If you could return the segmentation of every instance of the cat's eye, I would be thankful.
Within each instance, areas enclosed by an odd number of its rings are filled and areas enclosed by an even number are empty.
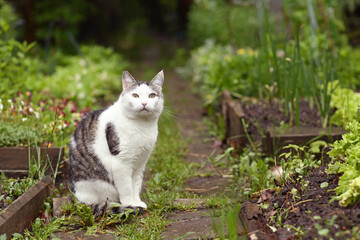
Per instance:
[[[135,98],[139,98],[139,95],[135,93],[134,93],[131,95]]]
[[[156,96],[156,94],[155,93],[151,93],[149,96],[149,98],[155,98]]]

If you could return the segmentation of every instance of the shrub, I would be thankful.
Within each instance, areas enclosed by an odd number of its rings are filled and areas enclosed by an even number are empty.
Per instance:
[[[240,6],[234,6],[228,5],[224,0],[196,0],[193,4],[189,13],[188,33],[190,45],[193,47],[198,47],[204,44],[207,39],[214,39],[219,44],[226,44],[230,42],[234,43],[237,46],[250,46],[256,36],[257,25],[256,16],[256,9],[253,7],[245,4]],[[249,3],[253,1],[245,1]]]
[[[94,45],[95,46],[84,46],[80,47],[85,57],[77,55],[76,56],[60,55],[59,59],[60,65],[56,66],[55,71],[52,75],[45,76],[41,79],[32,78],[27,81],[28,89],[34,92],[50,92],[54,97],[61,98],[68,98],[73,101],[82,109],[88,107],[92,108],[101,106],[103,102],[108,102],[114,100],[114,94],[118,95],[121,91],[121,78],[122,72],[125,68],[129,67],[129,63],[120,55],[115,53],[112,49]]]
[[[25,91],[24,79],[26,79],[31,73],[28,71],[26,59],[26,55],[33,47],[36,43],[28,44],[25,42],[21,43],[11,38],[9,39],[3,37],[8,30],[8,26],[6,21],[0,21],[0,27],[2,31],[0,29],[0,57],[1,61],[0,66],[0,96],[12,96],[18,91]]]

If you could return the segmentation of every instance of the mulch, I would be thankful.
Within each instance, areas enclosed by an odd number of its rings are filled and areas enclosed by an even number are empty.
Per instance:
[[[279,127],[283,125],[292,126],[296,126],[296,122],[295,111],[291,114],[286,112],[283,105],[278,102],[274,100],[273,102],[261,101],[243,102],[242,106],[245,117],[245,122],[249,124],[247,130],[250,136],[251,136],[256,140],[261,140],[262,135],[261,132],[265,133],[266,129],[272,129],[275,127]],[[316,127],[322,127],[321,116],[315,104],[311,105],[306,101],[302,99],[299,104],[299,126]]]
[[[259,217],[260,228],[268,228],[271,226],[275,231],[276,238],[281,240],[290,239],[312,239],[316,238],[321,239],[360,239],[360,202],[353,206],[343,207],[339,205],[337,200],[331,201],[335,194],[333,189],[337,187],[338,179],[338,175],[330,175],[325,172],[326,166],[322,166],[311,170],[307,176],[303,176],[302,181],[298,180],[287,181],[282,187],[280,191],[269,197],[264,202],[270,205]],[[328,186],[323,188],[319,187],[323,182],[327,182]],[[298,190],[295,196],[291,192],[294,188]],[[308,186],[303,184],[308,181]],[[271,239],[274,239],[273,233]]]

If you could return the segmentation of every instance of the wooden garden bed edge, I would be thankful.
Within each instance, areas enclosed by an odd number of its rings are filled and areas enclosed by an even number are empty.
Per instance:
[[[10,239],[13,233],[21,233],[39,216],[39,212],[44,200],[48,197],[52,195],[53,191],[53,180],[50,176],[46,176],[35,185],[28,190],[1,212],[0,217],[0,234],[7,234],[7,238]]]
[[[276,152],[276,148],[283,146],[289,143],[298,144],[304,144],[314,139],[323,140],[330,143],[331,142],[341,139],[342,134],[346,133],[345,129],[340,127],[324,128],[293,127],[288,129],[282,133],[273,129],[264,129],[266,135],[262,141],[262,145],[264,152],[272,155]],[[221,99],[222,114],[225,123],[226,133],[226,139],[228,144],[235,147],[237,150],[242,151],[242,148],[246,146],[249,142],[248,138],[244,129],[243,120],[245,120],[245,115],[240,101],[233,99],[230,92],[226,90],[222,92]]]

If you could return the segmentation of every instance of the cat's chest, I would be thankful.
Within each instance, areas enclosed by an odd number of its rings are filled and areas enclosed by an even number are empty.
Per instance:
[[[157,137],[157,130],[155,127],[149,128],[151,127],[139,126],[130,125],[126,126],[122,125],[117,127],[117,133],[119,137],[120,141],[120,146],[123,147],[147,147],[145,148],[151,147],[155,144]]]
[[[118,156],[119,159],[126,159],[126,161],[142,162],[146,161],[149,156],[153,150],[156,142],[157,137],[157,133],[156,129],[140,126],[133,126],[135,125],[125,127],[124,125],[118,127],[118,132],[120,141],[120,152]]]
[[[118,157],[130,157],[150,154],[154,147],[157,139],[158,130],[157,129],[157,121],[144,121],[142,122],[128,119],[121,114],[112,114],[115,112],[110,110],[104,112],[100,119],[100,127],[97,132],[97,139],[96,148],[98,153],[107,155],[111,152],[111,148],[113,147],[119,151]],[[108,141],[116,142],[117,146],[110,146]],[[111,131],[107,131],[109,126],[111,126]],[[111,140],[115,139],[115,141]]]

